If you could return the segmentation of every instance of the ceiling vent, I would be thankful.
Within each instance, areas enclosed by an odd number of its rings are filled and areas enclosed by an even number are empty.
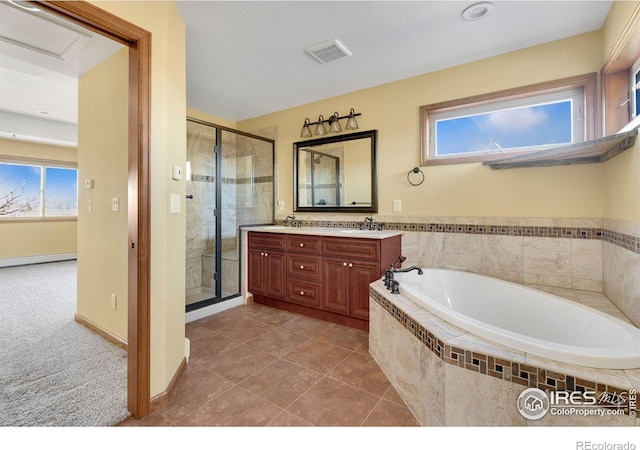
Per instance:
[[[338,39],[334,39],[332,40],[326,41],[306,49],[307,52],[322,64],[346,57],[353,55]]]

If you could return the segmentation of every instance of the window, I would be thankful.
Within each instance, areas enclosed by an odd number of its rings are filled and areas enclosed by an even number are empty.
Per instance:
[[[595,73],[538,85],[422,107],[422,165],[429,165],[483,161],[539,150],[580,142],[593,138],[595,127]]]
[[[77,168],[59,167],[44,165],[3,162],[0,165],[0,218],[15,217],[52,217],[77,216],[78,211],[77,202]]]
[[[630,118],[633,119],[640,116],[640,60],[638,60],[630,70],[630,100],[631,104],[630,113]]]

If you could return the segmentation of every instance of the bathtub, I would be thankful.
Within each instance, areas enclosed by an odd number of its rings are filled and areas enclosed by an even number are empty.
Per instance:
[[[575,365],[606,369],[625,369],[640,368],[640,329],[609,315],[569,300],[516,284],[477,274],[445,269],[425,269],[423,276],[413,272],[395,274],[395,280],[399,281],[400,293],[427,310],[453,325],[480,338],[529,354]]]

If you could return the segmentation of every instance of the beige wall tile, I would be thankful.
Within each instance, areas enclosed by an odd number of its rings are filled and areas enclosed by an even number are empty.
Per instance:
[[[591,280],[597,282],[601,282],[603,276],[602,241],[598,240],[571,239],[571,262],[572,278],[583,280]]]
[[[526,420],[518,412],[516,406],[517,399],[522,391],[522,386],[470,371],[456,366],[446,365],[445,370],[446,385],[445,390],[446,409],[445,422],[447,426],[526,426]]]
[[[523,238],[516,236],[502,236],[484,235],[480,236],[482,248],[482,267],[483,271],[489,271],[513,273],[523,273]]]

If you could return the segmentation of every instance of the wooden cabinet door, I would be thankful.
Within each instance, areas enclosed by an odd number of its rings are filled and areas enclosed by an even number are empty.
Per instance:
[[[267,251],[269,252],[265,252],[265,266],[267,266],[267,284],[266,295],[273,298],[284,299],[286,289],[285,282],[285,258],[283,253],[273,252]]]
[[[369,316],[369,284],[374,281],[379,277],[379,263],[361,262],[352,262],[352,267],[349,267],[349,315],[355,317],[368,320]]]
[[[349,271],[348,262],[343,259],[323,258],[323,270],[324,290],[321,302],[321,309],[338,313],[345,314],[349,314]]]
[[[258,250],[253,250],[253,249],[248,252],[249,256],[248,267],[248,290],[254,294],[266,294],[266,280],[263,268],[264,251]]]

